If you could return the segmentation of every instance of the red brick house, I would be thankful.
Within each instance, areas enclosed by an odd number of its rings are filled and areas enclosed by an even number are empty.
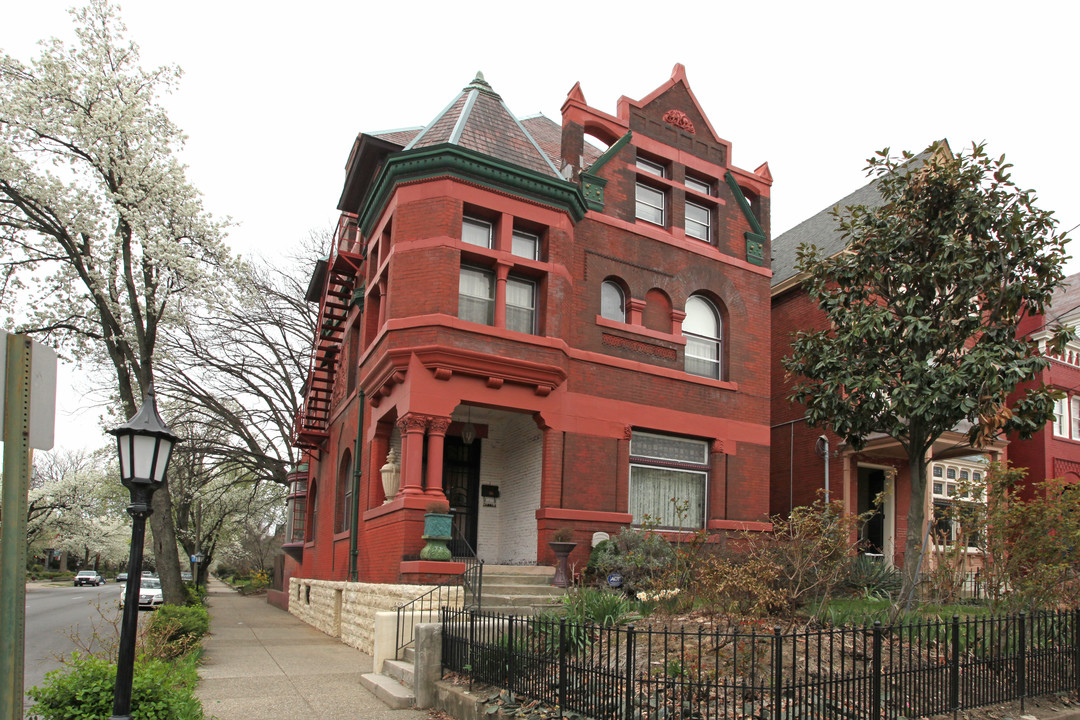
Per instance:
[[[766,164],[751,172],[731,165],[732,146],[713,129],[677,64],[670,79],[642,100],[620,98],[615,115],[590,107],[576,84],[563,103],[561,125],[541,116],[518,120],[480,74],[424,127],[359,135],[350,153],[338,208],[342,214],[333,248],[312,276],[308,298],[320,305],[320,327],[294,442],[308,451],[308,464],[294,475],[287,574],[315,579],[387,582],[432,580],[449,566],[419,559],[424,511],[434,501],[447,499],[454,510],[455,554],[474,553],[489,563],[548,564],[554,559],[546,543],[557,528],[570,527],[578,544],[570,560],[584,566],[593,532],[613,532],[651,516],[663,527],[723,531],[769,527],[769,376],[764,359],[769,344],[769,172]],[[670,499],[683,501],[681,518]]]
[[[1059,390],[1066,395],[1056,403],[1056,420],[1028,440],[1012,438],[1009,447],[1009,459],[1014,466],[1028,469],[1027,481],[1033,483],[1048,478],[1062,478],[1071,483],[1080,483],[1080,344],[1070,343],[1063,354],[1050,356],[1050,363],[1039,378],[1018,388],[1016,395],[1031,385],[1044,384]],[[1039,342],[1043,350],[1051,329],[1058,326],[1080,326],[1080,273],[1066,278],[1065,285],[1056,292],[1048,313],[1025,318],[1018,331]]]
[[[793,380],[787,377],[780,361],[790,353],[792,336],[799,330],[827,328],[827,318],[802,288],[803,276],[795,270],[797,249],[803,243],[815,245],[824,256],[833,256],[847,248],[829,207],[773,239],[772,317],[772,366],[770,513],[785,515],[794,507],[811,504],[826,489],[832,499],[841,499],[850,512],[861,513],[873,510],[879,493],[884,493],[885,502],[862,531],[862,549],[898,567],[902,566],[911,498],[905,449],[889,436],[871,437],[861,451],[856,452],[834,433],[806,425],[803,406],[790,402]],[[951,536],[955,529],[941,514],[935,528],[933,508],[951,503],[959,479],[984,473],[987,461],[1006,459],[1004,440],[976,452],[967,444],[967,426],[959,426],[938,439],[931,451],[926,496],[916,500],[926,505],[927,526],[915,529],[925,540],[937,535]],[[843,208],[854,205],[878,206],[882,201],[873,181],[834,204]],[[949,152],[948,145],[942,141],[943,152]]]

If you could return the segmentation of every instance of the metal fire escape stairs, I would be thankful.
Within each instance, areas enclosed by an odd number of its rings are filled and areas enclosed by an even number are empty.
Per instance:
[[[308,375],[304,389],[304,402],[294,424],[293,443],[295,447],[317,450],[329,435],[329,423],[333,389],[343,347],[345,324],[363,259],[363,252],[355,214],[343,213],[339,221],[329,256],[317,266],[308,297],[312,299],[314,289],[321,283],[320,306]]]

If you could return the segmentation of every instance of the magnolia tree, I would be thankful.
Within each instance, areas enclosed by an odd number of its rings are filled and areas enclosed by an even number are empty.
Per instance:
[[[980,144],[955,157],[945,146],[918,158],[881,151],[868,165],[883,202],[877,207],[854,206],[835,213],[848,250],[829,258],[819,257],[814,246],[800,247],[798,269],[807,274],[803,286],[827,318],[827,329],[797,332],[784,366],[796,380],[791,398],[804,405],[809,423],[831,428],[857,450],[872,433],[892,436],[907,454],[910,494],[903,575],[905,596],[909,598],[919,573],[927,457],[936,439],[965,420],[970,423],[969,443],[975,448],[1004,433],[1028,437],[1053,418],[1053,391],[1036,384],[1010,405],[1006,400],[1020,382],[1036,379],[1049,362],[1031,339],[1016,336],[1018,324],[1026,315],[1043,313],[1063,279],[1065,238],[1051,212],[1036,208],[1034,194],[1013,184],[1004,158],[989,158]],[[1060,350],[1072,331],[1056,327],[1049,347]]]
[[[43,43],[40,55],[28,65],[0,52],[0,296],[18,331],[40,335],[77,360],[111,369],[120,410],[125,418],[133,416],[154,379],[155,354],[162,331],[179,320],[183,298],[209,295],[215,286],[214,275],[232,262],[222,242],[222,227],[209,216],[176,157],[184,138],[159,104],[160,97],[174,88],[181,72],[173,66],[147,70],[140,66],[137,46],[127,38],[116,8],[103,0],[92,0],[87,7],[73,12],[77,42],[70,45],[55,39]],[[167,602],[184,600],[167,486],[155,492],[151,519],[155,554]]]

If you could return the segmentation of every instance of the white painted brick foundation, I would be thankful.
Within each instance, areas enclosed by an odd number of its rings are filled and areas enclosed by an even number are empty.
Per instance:
[[[542,470],[542,435],[531,416],[517,413],[500,414],[499,422],[489,424],[489,436],[482,444],[480,484],[497,485],[500,491],[496,507],[484,507],[482,497],[479,510],[477,553],[486,563],[503,564],[535,564],[537,555],[535,510],[539,508]]]

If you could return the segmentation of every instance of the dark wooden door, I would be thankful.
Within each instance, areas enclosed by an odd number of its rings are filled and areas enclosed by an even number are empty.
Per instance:
[[[475,440],[467,446],[460,438],[450,436],[445,438],[444,451],[443,474],[444,491],[449,501],[453,515],[453,540],[448,544],[454,557],[474,556],[477,543],[477,528],[479,497],[480,459],[481,442]]]

